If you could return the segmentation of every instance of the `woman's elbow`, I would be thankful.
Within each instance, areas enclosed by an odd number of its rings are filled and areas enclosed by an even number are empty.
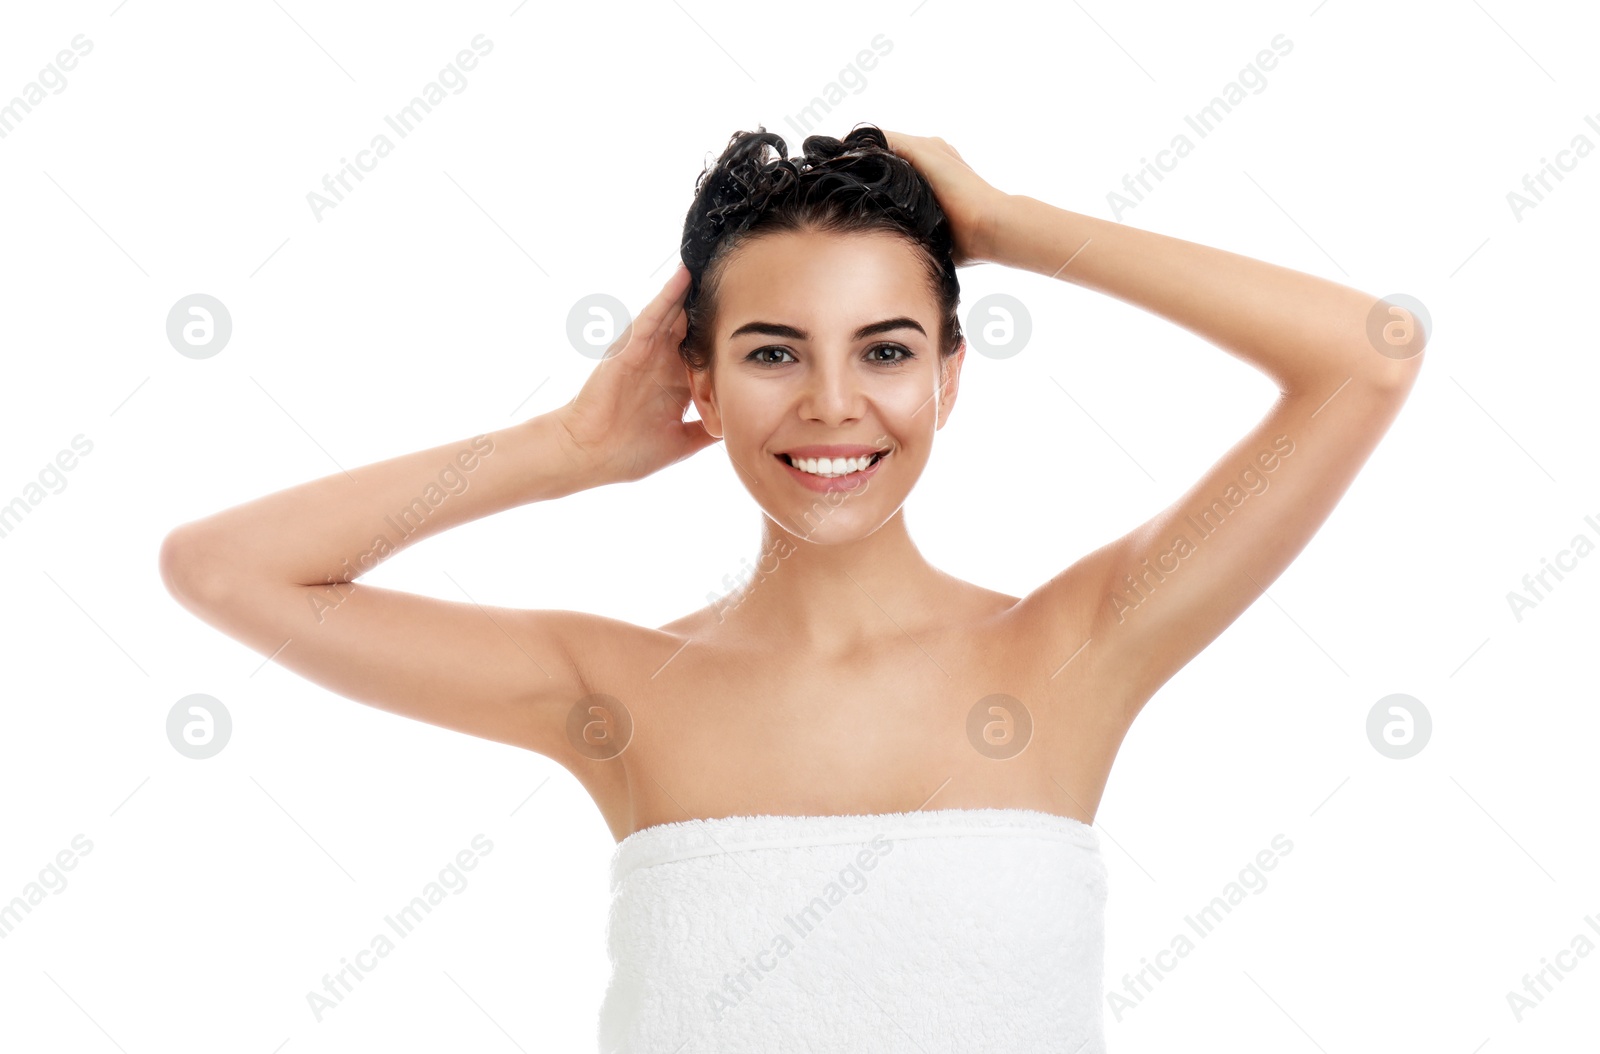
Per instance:
[[[172,596],[190,609],[202,607],[211,602],[217,594],[222,568],[217,548],[207,535],[192,524],[184,524],[170,531],[163,539],[158,556],[158,569],[163,585]]]

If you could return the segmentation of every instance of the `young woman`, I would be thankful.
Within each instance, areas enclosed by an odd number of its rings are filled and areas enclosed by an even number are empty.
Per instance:
[[[1103,868],[1092,824],[1119,744],[1146,700],[1268,588],[1311,538],[1395,418],[1418,372],[1423,334],[1395,323],[1381,347],[1368,338],[1374,321],[1413,320],[1374,296],[1279,266],[1082,215],[990,187],[941,139],[892,134],[867,124],[841,140],[812,135],[796,160],[772,132],[740,133],[698,182],[677,269],[566,406],[511,427],[309,482],[174,529],[160,554],[166,584],[182,604],[226,633],[334,692],[393,713],[534,751],[561,763],[586,787],[617,840],[608,936],[614,969],[599,1029],[604,1050],[1101,1050]],[[957,317],[957,266],[984,261],[1019,268],[1095,289],[1170,320],[1264,371],[1282,390],[1272,410],[1169,508],[1018,598],[956,579],[927,563],[911,539],[902,509],[954,407],[966,348]],[[657,628],[578,611],[491,609],[350,583],[377,560],[422,538],[504,509],[647,476],[718,442],[764,515],[757,571],[729,596]]]

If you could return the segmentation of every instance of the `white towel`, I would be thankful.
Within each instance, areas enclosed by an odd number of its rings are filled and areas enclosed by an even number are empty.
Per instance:
[[[613,855],[607,940],[612,972],[599,1017],[601,1054],[694,1054],[776,1052],[1006,1052],[1010,1054],[1104,1054],[1102,1003],[1106,871],[1095,831],[1079,821],[1031,809],[981,808],[838,816],[763,815],[691,820],[645,828],[619,842]]]

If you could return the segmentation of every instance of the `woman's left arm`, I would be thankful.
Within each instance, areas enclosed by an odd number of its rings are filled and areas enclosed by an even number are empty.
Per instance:
[[[1113,672],[1123,719],[1130,722],[1150,696],[1251,605],[1309,543],[1394,420],[1419,371],[1425,335],[1410,312],[1379,298],[1324,279],[1225,251],[1064,210],[1027,196],[1007,195],[994,210],[972,257],[1069,281],[1155,313],[1258,368],[1276,383],[1281,394],[1267,415],[1173,504],[1137,528],[1082,558],[1024,599],[1023,605],[1064,656],[1082,647],[1095,668]],[[1376,343],[1367,335],[1375,317],[1386,339]]]

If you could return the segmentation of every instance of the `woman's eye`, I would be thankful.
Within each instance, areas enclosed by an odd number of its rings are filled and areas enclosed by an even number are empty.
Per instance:
[[[901,345],[890,343],[876,344],[866,352],[874,362],[892,365],[915,358],[915,354]],[[753,350],[747,357],[747,360],[766,365],[781,365],[783,361],[764,357],[766,353],[771,352],[792,355],[788,348],[780,346],[767,346]],[[885,350],[901,352],[901,357],[891,358],[876,357],[879,352]]]

